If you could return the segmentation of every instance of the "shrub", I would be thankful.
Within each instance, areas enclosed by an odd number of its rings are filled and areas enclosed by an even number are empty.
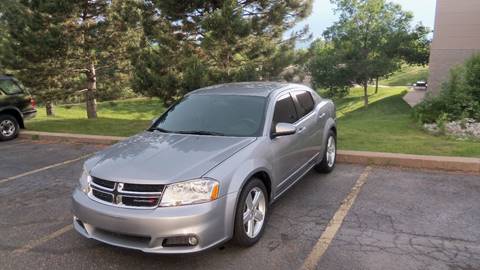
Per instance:
[[[435,122],[441,118],[447,120],[458,120],[466,118],[472,118],[480,121],[480,54],[477,54],[465,62],[465,64],[452,69],[449,78],[442,86],[441,93],[437,96],[427,96],[425,100],[419,104],[414,109],[414,115],[421,123],[430,123]]]

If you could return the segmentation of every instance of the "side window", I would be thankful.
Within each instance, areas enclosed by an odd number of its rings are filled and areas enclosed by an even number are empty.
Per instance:
[[[22,93],[22,91],[18,85],[12,81],[10,80],[0,80],[0,90],[6,94],[10,95],[11,94],[15,94]]]
[[[278,123],[295,123],[298,119],[298,118],[295,107],[292,97],[288,94],[280,97],[276,102],[274,112],[273,120],[272,122],[272,126],[274,126]]]
[[[299,116],[300,118],[311,112],[314,108],[314,101],[310,93],[306,91],[297,91],[299,92],[294,92],[295,97],[298,102],[298,106]]]

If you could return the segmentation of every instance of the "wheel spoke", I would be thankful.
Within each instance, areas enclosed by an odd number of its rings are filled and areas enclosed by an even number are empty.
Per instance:
[[[263,221],[264,217],[263,213],[259,212],[261,211],[256,211],[254,217],[255,220],[259,222]]]
[[[252,211],[248,209],[244,212],[243,217],[243,223],[246,224],[251,218],[250,214],[251,212]]]
[[[256,209],[258,206],[261,199],[263,199],[263,193],[258,191],[256,191],[253,199],[253,209]]]
[[[251,210],[254,209],[253,201],[252,198],[251,193],[249,193],[246,199],[246,203],[247,209]]]
[[[247,235],[251,237],[254,237],[254,220],[252,219],[250,219],[247,224]]]

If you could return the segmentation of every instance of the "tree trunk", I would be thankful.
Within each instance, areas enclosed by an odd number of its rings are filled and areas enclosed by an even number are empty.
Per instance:
[[[49,100],[45,102],[45,106],[46,112],[47,117],[55,116],[54,109],[52,102]]]
[[[376,77],[375,80],[376,80],[375,85],[375,94],[379,93],[378,92],[379,82],[379,77]]]
[[[93,62],[91,62],[88,68],[87,77],[87,90],[85,95],[86,99],[86,105],[87,115],[88,119],[93,119],[97,118],[97,106],[95,97],[96,87],[96,75],[95,66]]]
[[[365,107],[367,107],[369,102],[368,99],[368,80],[367,80],[363,83],[364,93],[364,103]]]

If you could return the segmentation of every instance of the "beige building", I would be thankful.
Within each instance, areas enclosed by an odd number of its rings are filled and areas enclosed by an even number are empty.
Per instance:
[[[480,52],[480,0],[437,0],[436,15],[433,39],[431,47],[431,51],[429,67],[430,71],[429,80],[429,92],[436,93],[440,90],[441,83],[448,78],[450,68],[457,65],[461,64],[475,52]]]

